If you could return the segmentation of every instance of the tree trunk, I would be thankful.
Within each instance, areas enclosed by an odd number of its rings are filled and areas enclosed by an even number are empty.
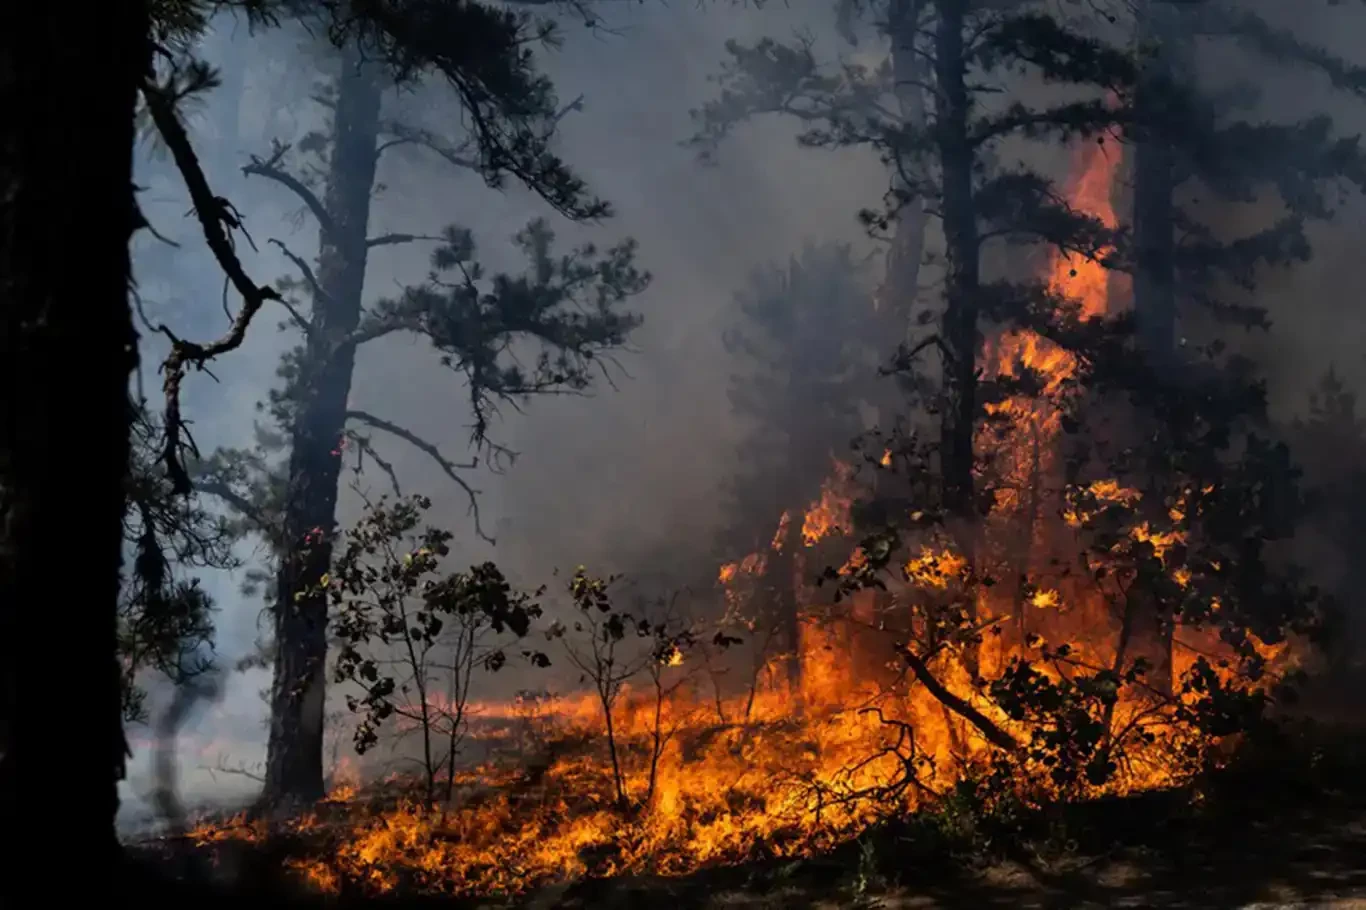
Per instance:
[[[947,265],[943,339],[950,355],[944,371],[945,400],[941,412],[941,460],[944,505],[947,512],[970,526],[974,523],[974,436],[976,413],[976,368],[978,341],[977,308],[980,285],[978,231],[974,206],[972,178],[974,156],[968,133],[969,101],[964,48],[965,0],[952,0],[940,3],[935,65],[940,109],[938,113],[938,149],[942,174],[942,203]]]
[[[887,311],[899,320],[901,336],[911,342],[914,307],[918,293],[919,273],[922,261],[927,218],[922,199],[910,199],[902,209],[896,223],[883,290]],[[926,128],[925,96],[920,84],[924,80],[924,62],[916,48],[917,26],[922,0],[891,0],[888,15],[893,75],[902,129],[921,132]],[[892,176],[897,190],[907,191],[906,181],[899,172]],[[917,169],[917,162],[907,162],[913,174]]]
[[[1136,252],[1134,284],[1135,316],[1141,343],[1156,367],[1165,372],[1177,368],[1175,270],[1174,198],[1176,182],[1172,148],[1160,131],[1146,130],[1135,147],[1133,220]],[[1141,12],[1140,35],[1142,42],[1155,48],[1135,98],[1139,122],[1159,118],[1165,85],[1171,85],[1177,74],[1177,57],[1185,48],[1175,16],[1180,14],[1162,4],[1151,4]],[[1147,683],[1166,695],[1172,691],[1173,618],[1159,615],[1155,598],[1141,597],[1143,605],[1133,622],[1135,643],[1151,665]]]
[[[4,367],[0,412],[0,648],[0,817],[23,829],[9,858],[16,870],[25,867],[27,850],[49,853],[59,844],[103,872],[117,853],[114,820],[126,750],[121,724],[116,632],[131,412],[128,386],[138,359],[130,301],[130,237],[140,222],[131,186],[137,87],[150,66],[146,5],[132,0],[73,11],[65,4],[5,4],[0,13],[0,100],[9,122],[0,133],[0,362]],[[40,670],[35,649],[51,647],[53,666]],[[77,723],[60,707],[78,705],[82,713]],[[19,884],[18,874],[7,876],[6,889]]]
[[[268,806],[315,801],[323,796],[322,751],[327,640],[327,603],[317,583],[330,568],[340,467],[339,450],[354,367],[354,347],[338,343],[358,327],[367,258],[366,240],[371,196],[377,163],[377,137],[381,87],[373,71],[350,52],[343,60],[333,124],[332,149],[323,205],[332,223],[320,229],[319,289],[314,295],[309,335],[296,391],[284,533],[289,550],[281,556],[275,603],[276,655],[264,799]]]
[[[970,98],[967,86],[964,37],[967,0],[946,0],[940,3],[935,45],[935,68],[938,93],[937,142],[941,171],[942,217],[946,248],[945,307],[942,322],[942,339],[947,350],[945,354],[940,449],[943,507],[957,534],[960,547],[969,565],[976,569],[978,524],[974,489],[977,363],[979,340],[977,307],[980,288],[980,245],[973,186],[974,152],[968,132]],[[979,672],[980,646],[971,644],[964,649],[965,666],[974,677]],[[975,602],[969,617],[976,620]]]
[[[774,580],[774,606],[784,650],[784,664],[791,693],[795,698],[801,694],[802,670],[800,602],[797,589],[801,583],[802,511],[794,510],[789,513],[780,548],[772,560],[772,572]]]

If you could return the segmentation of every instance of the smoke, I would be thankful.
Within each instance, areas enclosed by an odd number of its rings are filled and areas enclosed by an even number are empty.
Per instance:
[[[792,123],[762,119],[741,129],[710,168],[680,145],[694,129],[688,112],[710,97],[725,39],[787,38],[804,29],[827,60],[841,52],[829,3],[795,2],[785,5],[606,4],[603,32],[567,21],[564,47],[541,58],[565,102],[583,95],[582,109],[562,119],[559,152],[618,213],[600,226],[551,222],[564,244],[635,237],[654,286],[634,303],[646,320],[611,377],[590,396],[539,398],[522,413],[506,412],[493,433],[520,456],[506,473],[474,472],[483,524],[499,541],[493,548],[475,537],[466,498],[424,454],[400,444],[384,447],[407,491],[430,495],[436,517],[457,535],[456,563],[493,558],[513,579],[531,587],[581,563],[601,572],[653,573],[682,580],[707,557],[719,519],[719,489],[734,465],[738,433],[724,390],[733,365],[720,342],[735,292],[755,267],[787,258],[809,240],[851,242],[860,255],[879,252],[855,222],[858,209],[879,203],[887,175],[869,153],[802,150]],[[217,99],[197,122],[201,144],[218,142],[225,122],[236,128],[237,140],[213,175],[246,214],[261,254],[247,256],[255,276],[290,274],[290,265],[261,241],[277,236],[306,259],[317,249],[315,228],[292,218],[297,202],[272,188],[244,182],[234,170],[248,153],[268,154],[271,138],[294,138],[321,122],[306,76],[285,77],[267,61],[289,53],[299,36],[252,37],[242,27],[222,29],[212,49],[225,71],[245,71],[239,102]],[[1317,232],[1318,258],[1290,277],[1270,276],[1260,291],[1276,327],[1249,347],[1272,374],[1275,403],[1287,413],[1302,405],[1305,390],[1332,360],[1354,386],[1366,377],[1359,353],[1363,322],[1347,305],[1359,265],[1357,229],[1366,210],[1355,200],[1339,222]],[[493,192],[474,176],[417,154],[385,158],[372,215],[372,232],[434,233],[451,221],[474,229],[488,270],[517,268],[509,237],[547,207],[520,187]],[[359,362],[351,402],[410,429],[458,460],[467,452],[470,420],[462,388],[418,340],[395,338],[365,349]],[[178,786],[188,803],[248,797],[257,785],[249,777],[208,770],[221,763],[240,770],[258,767],[264,755],[265,671],[228,673],[219,699],[183,718],[177,753]],[[268,318],[257,321],[246,348],[214,366],[220,382],[194,377],[189,405],[201,446],[248,445],[256,405],[271,386],[283,341]],[[146,208],[160,231],[179,223],[186,252],[173,257],[174,277],[160,267],[168,254],[143,245],[138,262],[145,296],[161,296],[183,334],[208,338],[222,330],[220,275],[196,247],[183,196]],[[1332,97],[1322,79],[1306,76],[1261,78],[1267,118],[1289,120],[1321,106],[1351,135],[1366,122],[1366,106]],[[220,604],[218,650],[224,667],[249,653],[259,634],[260,599],[239,593],[240,577],[211,577],[207,585]],[[425,276],[427,249],[414,245],[378,249],[370,259],[367,297],[387,296]],[[1293,3],[1304,36],[1351,55],[1364,20],[1358,13],[1344,30],[1342,10],[1314,14]],[[145,731],[132,730],[136,756],[124,791],[126,824],[142,818],[155,785]],[[441,85],[406,99],[432,122],[459,130],[459,111]],[[504,694],[526,683],[510,674],[493,678],[490,695]],[[357,497],[344,492],[339,516],[343,527],[358,514]],[[153,346],[144,356],[150,386],[159,354]],[[364,482],[379,492],[384,480],[369,476]]]
[[[1288,419],[1305,411],[1308,391],[1332,365],[1352,389],[1366,389],[1366,361],[1361,354],[1366,328],[1354,299],[1360,270],[1359,239],[1366,220],[1366,202],[1358,191],[1348,191],[1337,202],[1337,216],[1331,223],[1311,225],[1309,233],[1314,247],[1314,260],[1287,271],[1268,271],[1259,276],[1255,300],[1267,309],[1273,330],[1248,336],[1243,347],[1268,376],[1272,408],[1278,419]],[[1205,56],[1200,76],[1214,89],[1242,81],[1256,85],[1262,93],[1253,119],[1289,124],[1325,114],[1333,119],[1335,135],[1349,138],[1366,133],[1366,97],[1336,90],[1323,73],[1304,66],[1272,66],[1262,57],[1233,46]],[[1360,10],[1333,3],[1284,4],[1269,0],[1249,0],[1245,5],[1305,43],[1320,47],[1352,64],[1363,65],[1360,49],[1366,21]],[[1264,204],[1229,213],[1224,225],[1236,231],[1266,213]]]

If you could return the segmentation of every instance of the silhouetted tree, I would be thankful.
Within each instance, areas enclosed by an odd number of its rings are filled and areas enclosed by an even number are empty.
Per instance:
[[[799,676],[798,595],[804,512],[820,498],[822,483],[831,477],[835,458],[848,461],[849,446],[865,429],[861,406],[876,392],[879,342],[871,319],[872,301],[860,280],[859,267],[847,246],[808,246],[784,267],[771,266],[754,273],[748,288],[736,295],[738,318],[724,338],[729,352],[737,358],[738,370],[731,378],[729,395],[733,410],[750,428],[737,450],[739,466],[728,482],[730,519],[720,541],[725,562],[756,552],[766,556],[761,585],[770,609],[767,621],[778,624],[792,681]]]
[[[59,577],[74,514],[86,517],[88,555],[80,580],[64,592],[92,615],[67,637],[67,659],[91,671],[81,677],[81,698],[93,707],[97,760],[92,771],[87,749],[62,749],[64,733],[17,710],[18,663],[5,661],[0,734],[0,806],[17,818],[21,776],[26,792],[63,792],[79,809],[42,813],[62,820],[63,840],[93,860],[113,847],[113,817],[124,756],[117,658],[117,617],[132,410],[126,393],[137,351],[130,304],[129,240],[146,223],[137,209],[132,186],[132,152],[139,101],[185,182],[206,241],[242,302],[227,334],[203,343],[172,336],[165,371],[166,408],[162,460],[178,494],[192,489],[182,458],[186,437],[179,397],[184,373],[240,346],[255,315],[278,293],[251,280],[232,247],[241,216],[211,186],[176,111],[183,99],[215,85],[214,73],[194,60],[190,50],[215,10],[241,10],[258,24],[277,23],[279,15],[311,14],[337,46],[362,48],[401,79],[434,74],[447,81],[473,124],[480,172],[495,182],[508,173],[532,183],[566,171],[548,148],[546,122],[556,111],[548,82],[536,73],[528,41],[550,36],[527,15],[482,3],[407,2],[379,4],[327,0],[158,0],[105,5],[77,16],[68,7],[9,5],[0,24],[0,96],[22,129],[6,131],[0,165],[5,191],[0,226],[0,282],[4,287],[3,360],[12,372],[9,388],[36,388],[34,395],[6,398],[5,438],[0,441],[0,490],[4,491],[0,563],[6,642],[28,641],[37,612],[23,609],[35,592]],[[95,390],[86,420],[64,419],[60,366],[77,363]],[[62,281],[72,236],[84,238],[81,272]],[[57,468],[80,449],[97,453],[91,467],[75,475]],[[68,121],[67,99],[83,97],[83,117]]]
[[[1308,260],[1312,253],[1307,224],[1333,218],[1336,198],[1345,188],[1366,186],[1366,165],[1355,137],[1334,137],[1332,119],[1316,111],[1297,111],[1298,119],[1288,123],[1269,122],[1256,110],[1266,83],[1298,70],[1314,71],[1340,92],[1360,97],[1366,90],[1366,71],[1273,25],[1246,4],[1221,2],[1189,3],[1149,0],[1132,5],[1132,21],[1142,70],[1133,98],[1134,116],[1125,136],[1132,144],[1132,191],[1134,310],[1137,328],[1149,357],[1173,371],[1184,372],[1187,358],[1180,342],[1214,339],[1230,325],[1267,327],[1266,315],[1252,296],[1257,281],[1268,270],[1289,268]],[[1139,610],[1137,635],[1154,666],[1152,680],[1170,679],[1171,656],[1170,626],[1146,610]],[[1201,89],[1197,59],[1206,52],[1236,53],[1247,62],[1245,78],[1217,92]],[[1254,201],[1277,203],[1271,217],[1226,216],[1227,208]]]
[[[1311,390],[1306,413],[1292,422],[1287,434],[1295,456],[1303,466],[1313,508],[1305,526],[1303,558],[1323,577],[1325,586],[1344,604],[1353,604],[1366,584],[1366,569],[1358,555],[1366,513],[1366,424],[1357,410],[1357,397],[1331,367]],[[1354,689],[1350,681],[1361,669],[1361,643],[1365,630],[1357,610],[1348,611],[1342,634],[1331,642],[1327,655],[1332,671],[1327,683],[1335,689]],[[1355,691],[1332,693],[1333,698],[1356,695]]]
[[[803,127],[797,142],[809,147],[866,146],[885,152],[864,125],[871,122],[906,132],[923,132],[928,122],[926,91],[933,79],[920,37],[930,14],[926,0],[839,0],[832,8],[841,37],[850,48],[858,48],[869,39],[868,26],[887,44],[887,57],[873,68],[844,60],[829,66],[819,62],[814,41],[807,36],[786,44],[767,37],[750,46],[729,40],[725,46],[728,56],[717,78],[720,94],[694,112],[699,132],[689,141],[707,161],[714,158],[721,143],[744,121],[769,114],[793,119]],[[889,196],[899,199],[889,224],[889,246],[883,280],[868,318],[883,322],[882,344],[888,353],[912,332],[914,310],[918,297],[928,215],[921,197],[913,191],[900,161],[883,153],[890,180]]]

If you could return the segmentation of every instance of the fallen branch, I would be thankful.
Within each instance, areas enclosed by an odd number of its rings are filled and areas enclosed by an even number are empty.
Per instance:
[[[1011,736],[969,703],[949,690],[931,673],[925,662],[908,647],[902,647],[901,652],[912,672],[933,696],[948,708],[971,724],[993,745],[1009,753],[1017,753],[1021,746]]]

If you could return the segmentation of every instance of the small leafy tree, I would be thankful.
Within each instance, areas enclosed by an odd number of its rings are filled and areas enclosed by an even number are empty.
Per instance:
[[[334,681],[359,687],[361,695],[347,694],[347,708],[360,717],[353,736],[356,749],[362,755],[378,743],[381,728],[391,716],[412,725],[410,731],[420,734],[426,799],[434,801],[440,776],[444,773],[447,800],[453,793],[457,752],[468,721],[467,710],[475,669],[496,671],[506,664],[509,641],[525,636],[542,609],[528,595],[514,592],[498,568],[490,562],[471,567],[468,571],[442,575],[441,564],[449,552],[450,532],[421,524],[431,501],[418,495],[388,503],[385,499],[369,504],[362,520],[348,532],[333,571],[320,580],[334,613],[333,634],[340,643],[334,667]],[[523,654],[535,665],[549,665],[546,656],[528,651]]]
[[[567,630],[563,624],[554,623],[548,634],[563,641],[567,660],[582,673],[582,681],[591,682],[602,712],[616,801],[623,810],[629,806],[627,782],[619,747],[616,725],[615,709],[627,682],[638,674],[648,662],[650,656],[641,649],[631,649],[632,640],[646,639],[649,634],[649,624],[615,608],[608,589],[619,577],[597,578],[589,575],[584,567],[578,567],[567,587],[578,616],[572,623],[573,636],[566,636]]]
[[[567,586],[577,616],[568,627],[558,621],[548,629],[548,638],[561,640],[568,662],[582,673],[581,681],[591,683],[602,714],[616,804],[624,811],[633,808],[629,784],[628,753],[636,750],[619,727],[617,708],[631,681],[644,675],[649,680],[652,712],[646,732],[646,783],[641,805],[650,806],[657,789],[661,757],[683,721],[677,716],[669,717],[678,693],[693,677],[687,655],[701,643],[697,629],[677,612],[677,597],[656,603],[653,612],[643,599],[633,612],[619,608],[608,589],[619,581],[619,576],[595,577],[579,566]],[[718,634],[714,643],[723,647],[736,639]]]

